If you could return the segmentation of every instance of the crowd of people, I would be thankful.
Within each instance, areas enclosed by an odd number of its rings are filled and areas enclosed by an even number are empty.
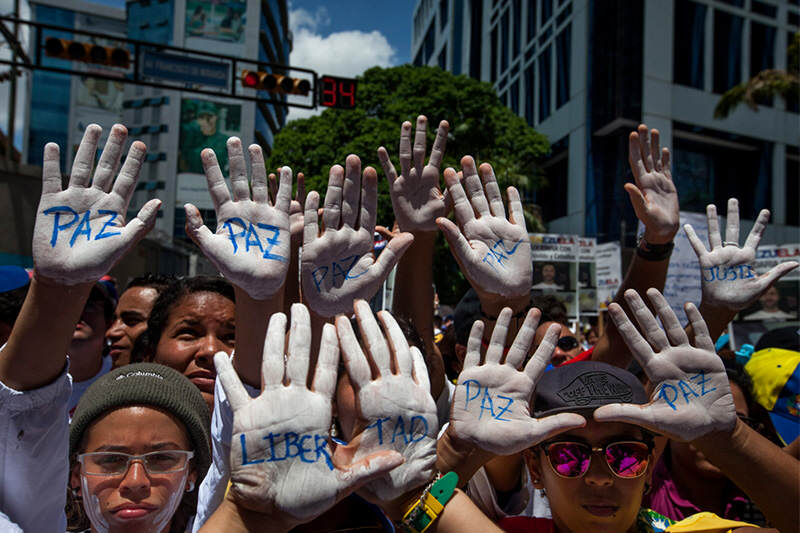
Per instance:
[[[150,200],[126,223],[127,211],[147,147],[133,141],[121,163],[128,131],[115,124],[95,165],[101,128],[90,124],[75,155],[67,187],[63,187],[57,144],[45,146],[42,194],[35,221],[31,275],[8,268],[0,272],[0,478],[0,531],[184,532],[293,531],[585,532],[748,531],[759,526],[789,533],[800,525],[800,337],[796,326],[766,333],[748,360],[714,345],[734,315],[766,296],[775,282],[799,264],[789,261],[757,275],[751,268],[770,213],[762,209],[744,244],[740,244],[738,201],[730,198],[723,241],[715,205],[708,205],[709,249],[688,225],[684,229],[705,272],[739,272],[738,276],[703,275],[701,305],[685,304],[685,327],[662,294],[674,238],[679,230],[679,197],[670,173],[670,152],[644,124],[630,134],[629,161],[635,181],[624,185],[644,230],[605,328],[587,333],[593,345],[587,350],[569,329],[564,311],[547,295],[534,296],[531,251],[519,192],[511,186],[502,194],[490,164],[463,156],[460,170],[440,169],[450,125],[440,122],[427,162],[427,118],[402,124],[397,159],[383,146],[377,152],[389,188],[396,223],[381,254],[373,256],[379,174],[353,154],[331,169],[324,201],[286,166],[269,175],[259,146],[228,138],[229,186],[212,149],[200,153],[216,215],[216,231],[209,229],[196,206],[186,204],[187,233],[221,276],[171,277],[144,272],[120,293],[107,272],[153,228],[161,201]],[[471,288],[446,320],[434,321],[434,243],[440,231]],[[396,268],[393,308],[374,313],[367,302]],[[556,284],[545,266],[541,284]]]

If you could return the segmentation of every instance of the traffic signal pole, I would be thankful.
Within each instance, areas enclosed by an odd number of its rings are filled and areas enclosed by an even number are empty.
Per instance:
[[[11,59],[0,58],[0,64],[9,65],[13,71],[19,68],[91,77],[138,85],[226,98],[308,109],[316,109],[318,77],[316,72],[310,69],[257,61],[226,55],[137,40],[98,32],[69,28],[7,16],[0,16],[0,26],[14,23],[14,33],[0,30],[14,52]],[[47,31],[66,32],[73,34],[73,39],[84,38],[88,45],[89,39],[98,39],[120,43],[118,47],[127,49],[131,56],[129,68],[107,66],[107,72],[87,71],[65,66],[44,65],[42,59]],[[274,97],[265,95],[275,93],[246,86],[240,82],[240,72],[248,69],[266,72],[287,77],[292,73],[299,73],[295,86],[306,80],[310,85],[308,94],[311,98],[309,104],[286,100],[283,91]],[[199,67],[199,72],[203,72],[203,65],[212,70],[228,72],[225,87],[208,79],[206,84],[202,79],[180,80],[174,76],[143,75],[144,61],[148,56],[172,65],[178,65],[182,61]],[[16,51],[22,51],[16,27],[21,24],[33,28],[33,58],[21,58]],[[91,64],[91,60],[63,59],[63,61],[80,62]],[[303,95],[298,92],[286,92],[290,94]]]

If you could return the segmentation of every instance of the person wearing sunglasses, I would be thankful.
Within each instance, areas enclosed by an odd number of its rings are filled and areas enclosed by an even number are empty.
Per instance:
[[[68,493],[68,519],[70,531],[115,532],[140,531],[158,532],[185,531],[195,511],[197,501],[196,482],[205,475],[211,460],[209,428],[210,414],[202,395],[192,382],[176,371],[163,365],[148,363],[136,363],[113,370],[95,382],[81,398],[70,426],[70,489]]]
[[[640,333],[620,306],[613,303],[608,310],[627,345],[655,387],[649,399],[636,377],[624,370],[598,362],[580,362],[544,372],[558,338],[558,327],[551,326],[533,356],[520,370],[534,338],[538,312],[532,311],[507,350],[506,338],[512,312],[506,308],[499,317],[485,355],[480,352],[483,324],[478,321],[471,331],[468,352],[451,407],[451,423],[438,441],[437,469],[441,472],[456,471],[463,483],[491,458],[525,451],[526,463],[535,487],[545,490],[550,505],[551,517],[512,517],[501,519],[497,525],[507,532],[560,533],[581,531],[608,532],[746,531],[752,524],[722,519],[709,512],[696,513],[678,523],[640,506],[650,483],[654,465],[653,436],[659,434],[679,442],[691,442],[761,508],[770,523],[783,531],[794,531],[798,522],[798,510],[784,502],[800,500],[800,462],[781,451],[737,417],[727,375],[698,309],[689,303],[685,308],[695,336],[691,342],[661,293],[653,289],[647,294],[664,328],[635,291],[626,291],[624,298],[644,335]],[[438,516],[437,533],[498,531],[473,502],[456,494]]]

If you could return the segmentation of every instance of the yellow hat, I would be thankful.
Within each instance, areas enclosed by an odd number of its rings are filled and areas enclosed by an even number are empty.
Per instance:
[[[774,348],[769,348],[755,352],[745,366],[745,370],[750,376],[753,382],[753,395],[757,402],[770,411],[770,417],[777,432],[784,444],[789,444],[800,435],[800,352],[796,351]]]

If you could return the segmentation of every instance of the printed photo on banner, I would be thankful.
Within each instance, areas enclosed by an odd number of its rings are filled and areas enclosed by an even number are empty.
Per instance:
[[[800,301],[800,273],[795,269],[766,291],[753,306],[739,313],[739,319],[746,321],[798,321],[798,305]],[[757,251],[756,261],[753,267],[759,276],[781,263],[800,259],[800,244],[786,244],[784,245],[761,245]]]
[[[185,33],[187,38],[197,37],[233,43],[243,43],[246,18],[246,2],[242,0],[186,0],[186,10]]]
[[[599,244],[595,251],[595,273],[597,285],[597,292],[596,297],[598,305],[598,309],[603,310],[607,309],[608,304],[612,301],[620,287],[622,278],[621,247],[619,241]]]
[[[204,173],[200,154],[203,149],[210,148],[214,150],[224,177],[228,175],[227,139],[231,136],[241,136],[241,105],[215,102],[205,100],[189,99],[183,99],[181,103],[181,116],[178,167],[178,173],[190,172],[200,174]]]

